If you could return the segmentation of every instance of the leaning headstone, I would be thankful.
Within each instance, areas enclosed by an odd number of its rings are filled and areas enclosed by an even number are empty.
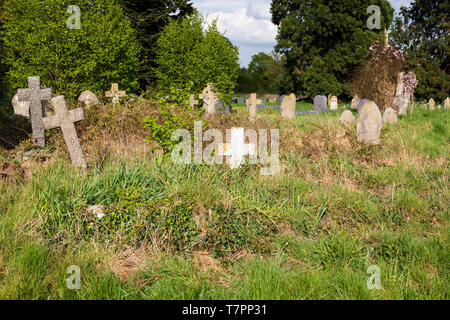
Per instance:
[[[193,94],[191,95],[190,96],[189,100],[189,104],[191,107],[195,107],[198,103],[199,105],[199,101],[197,100],[195,100],[195,95]]]
[[[19,101],[29,101],[33,136],[34,143],[42,147],[46,146],[45,145],[45,139],[44,128],[42,122],[43,111],[42,100],[50,100],[52,97],[52,92],[50,88],[45,89],[41,89],[40,82],[40,77],[28,77],[28,89],[18,89],[18,97]]]
[[[398,121],[398,117],[396,111],[392,108],[388,107],[384,112],[383,117],[383,122],[386,123],[396,124]]]
[[[342,114],[340,118],[339,117],[339,121],[343,123],[346,122],[350,123],[354,121],[356,119],[352,112],[349,110],[345,110]]]
[[[314,99],[314,110],[318,113],[325,112],[327,109],[327,97],[322,95],[316,95]]]
[[[119,104],[120,102],[120,97],[126,96],[126,92],[124,91],[119,91],[119,88],[117,83],[113,83],[111,86],[111,90],[106,92],[105,91],[105,96],[109,98],[112,98],[112,103],[115,104]]]
[[[351,102],[351,109],[356,110],[359,102],[360,102],[361,99],[360,99],[358,95],[355,95]]]
[[[97,97],[94,93],[89,90],[86,90],[81,93],[78,99],[78,102],[82,103],[85,107],[90,107],[90,106],[99,104],[99,101]]]
[[[74,110],[69,110],[66,102],[64,96],[59,96],[52,99],[52,103],[55,109],[56,115],[54,116],[43,118],[42,121],[44,128],[48,130],[60,127],[69,152],[70,157],[74,166],[83,168],[87,167],[80,143],[77,134],[75,123],[85,119],[85,112],[83,108],[79,108]]]
[[[332,96],[330,100],[330,110],[338,110],[338,98],[336,96]]]
[[[444,103],[444,108],[446,109],[450,109],[450,97],[447,97]]]
[[[203,100],[204,104],[204,107],[209,115],[214,115],[216,111],[215,109],[218,101],[217,93],[215,89],[212,84],[208,84],[206,88],[203,91],[201,95],[199,95],[199,98]]]
[[[374,102],[367,100],[361,100],[358,106],[357,138],[357,142],[372,145],[378,145],[380,142],[380,136],[382,125],[382,117],[380,111],[378,107]]]
[[[429,101],[429,110],[433,111],[434,109],[435,111],[435,102],[433,98],[432,97]]]
[[[295,119],[296,103],[296,95],[292,93],[292,94],[284,98],[281,104],[282,116],[283,119],[287,119],[290,120]]]

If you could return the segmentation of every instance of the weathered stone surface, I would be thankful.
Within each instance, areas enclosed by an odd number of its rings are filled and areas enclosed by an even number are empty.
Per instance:
[[[19,101],[29,101],[30,105],[31,123],[32,123],[33,139],[34,143],[42,147],[46,146],[45,145],[45,137],[43,123],[42,125],[43,109],[42,100],[50,100],[52,97],[52,93],[51,89],[41,89],[40,81],[40,77],[28,77],[28,89],[18,89],[18,97]]]
[[[379,109],[375,103],[371,101],[363,100],[358,106],[357,138],[357,142],[372,145],[376,145],[380,144],[380,134],[382,126],[382,119],[381,114]]]
[[[351,109],[356,110],[357,108],[357,106],[361,99],[360,98],[358,95],[355,95],[351,102]]]
[[[204,104],[204,108],[206,109],[206,113],[210,115],[214,115],[216,112],[216,105],[218,101],[217,93],[215,89],[212,84],[208,84],[206,88],[203,91],[201,95],[199,95],[199,98],[203,100]]]
[[[396,124],[398,121],[398,117],[396,111],[392,108],[388,107],[384,112],[383,117],[383,122],[386,123]]]
[[[296,103],[296,95],[292,93],[288,96],[284,98],[281,104],[282,118],[284,119],[291,120],[295,119]]]
[[[30,101],[19,101],[18,94],[17,94],[13,97],[12,102],[12,104],[14,108],[14,114],[17,115],[25,117],[30,118]],[[42,106],[43,117],[44,116],[49,116],[54,114],[52,105],[50,100],[43,100],[42,102],[41,100]]]
[[[194,107],[199,104],[199,101],[197,100],[195,100],[195,95],[193,94],[191,95],[190,96],[189,101],[189,105],[192,107]]]
[[[90,106],[99,104],[99,101],[97,97],[94,93],[89,90],[86,90],[81,93],[78,99],[78,102],[82,103],[85,107],[90,107]]]
[[[346,122],[350,123],[354,121],[356,119],[352,112],[349,110],[345,110],[342,114],[340,118],[339,119],[340,122]]]
[[[315,96],[314,101],[314,110],[319,113],[324,112],[327,110],[327,97],[322,95],[323,96],[317,95],[319,96]]]
[[[256,116],[256,113],[258,109],[258,105],[259,105],[263,102],[259,99],[257,99],[257,97],[256,93],[252,93],[249,98],[246,102],[247,106],[247,111],[249,112],[251,120],[252,118],[253,120]]]
[[[450,97],[447,97],[444,103],[444,108],[446,109],[450,109]]]
[[[69,110],[66,102],[64,96],[59,96],[52,99],[52,102],[55,108],[56,115],[54,116],[43,118],[42,121],[45,129],[53,129],[61,126],[61,128],[73,165],[77,167],[85,168],[87,167],[80,143],[77,134],[75,123],[85,119],[85,112],[83,108],[79,108],[74,110]]]
[[[117,83],[113,83],[111,86],[111,90],[106,92],[105,91],[105,96],[109,98],[112,98],[112,103],[115,104],[119,104],[120,102],[120,97],[126,96],[126,92],[124,91],[119,91],[119,88]]]
[[[330,100],[329,106],[330,108],[330,110],[338,110],[338,98],[336,96],[332,96]]]
[[[435,102],[433,98],[432,97],[429,101],[429,110],[433,111],[434,109],[435,111]]]

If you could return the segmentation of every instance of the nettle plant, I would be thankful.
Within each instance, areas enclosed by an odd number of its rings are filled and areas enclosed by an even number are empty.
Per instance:
[[[172,135],[175,130],[182,128],[193,131],[195,121],[200,119],[202,114],[204,113],[204,109],[197,106],[194,107],[189,104],[190,88],[192,87],[192,83],[186,87],[182,86],[171,86],[168,96],[159,97],[159,113],[155,116],[149,116],[144,119],[144,128],[148,130],[150,134],[147,139],[147,142],[154,142],[158,144],[158,147],[154,147],[153,150],[160,149],[166,154],[171,152],[172,150],[178,143],[177,141],[172,141]]]

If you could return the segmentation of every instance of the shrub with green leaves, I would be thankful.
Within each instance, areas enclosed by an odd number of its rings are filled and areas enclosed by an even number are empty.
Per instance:
[[[43,84],[47,87],[52,87],[55,94],[63,94],[70,99],[74,99],[83,91],[88,89],[97,93],[103,92],[113,82],[119,83],[120,87],[130,91],[138,88],[136,79],[139,69],[139,53],[140,49],[134,31],[124,16],[121,8],[115,1],[107,0],[90,1],[86,0],[74,0],[69,3],[63,0],[6,0],[1,12],[4,31],[1,36],[4,43],[6,54],[6,62],[9,68],[8,74],[11,86],[15,89],[26,86],[28,76],[40,76]],[[76,13],[68,11],[69,4],[79,6],[81,16],[81,29],[68,29],[68,19]]]
[[[216,21],[214,21],[204,29],[204,20],[200,14],[196,13],[189,17],[172,22],[166,26],[157,42],[157,67],[156,74],[159,86],[165,91],[174,86],[187,88],[189,83],[193,82],[192,93],[200,94],[208,83],[213,83],[221,94],[221,98],[226,101],[230,99],[234,91],[239,73],[239,66],[238,49],[222,34],[218,31]]]

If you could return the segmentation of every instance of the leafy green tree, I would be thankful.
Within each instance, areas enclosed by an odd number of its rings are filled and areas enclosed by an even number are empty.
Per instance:
[[[416,0],[408,7],[402,7],[400,15],[396,18],[391,35],[393,41],[404,51],[404,55],[406,59],[406,69],[415,73],[418,79],[418,86],[415,92],[415,97],[428,100],[432,97],[437,100],[443,100],[447,97],[450,90],[450,22],[449,18],[450,6],[450,1],[432,0]]]
[[[369,54],[369,48],[379,33],[388,28],[392,22],[394,10],[388,0],[273,0],[271,8],[273,23],[278,26],[278,33],[276,51],[286,56],[286,71],[280,83],[286,87],[285,91],[291,87],[297,94],[312,97],[318,94],[350,94],[350,85],[353,73],[356,67],[364,63],[364,58]],[[381,30],[370,30],[367,26],[367,21],[371,14],[366,13],[370,5],[378,5],[381,12]]]
[[[251,58],[252,60],[249,65],[248,71],[250,72],[253,82],[256,83],[257,91],[261,93],[272,93],[277,91],[277,80],[283,67],[280,56],[274,53],[271,55],[261,52]]]
[[[134,90],[138,87],[136,76],[139,71],[139,54],[140,48],[129,22],[125,19],[121,8],[116,1],[106,0],[91,1],[87,0],[73,0],[69,4],[79,6],[81,13],[81,24],[79,29],[72,29],[68,28],[67,20],[75,13],[68,13],[68,5],[66,0],[6,0],[3,12],[4,33],[2,35],[6,51],[6,61],[10,69],[8,73],[11,84],[14,89],[27,86],[27,76],[40,75],[43,85],[53,88],[53,92],[57,94],[63,94],[71,100],[75,99],[80,92],[88,89],[100,94],[110,86],[111,82],[118,82],[123,89]]]
[[[208,83],[213,83],[222,95],[222,99],[229,100],[234,91],[239,73],[239,66],[238,49],[225,37],[219,32],[215,21],[204,28],[204,20],[198,12],[179,21],[173,21],[168,24],[157,41],[157,56],[156,61],[157,65],[156,74],[160,88],[164,91],[169,91],[171,87],[192,88],[192,93],[201,93]]]
[[[189,0],[153,0],[149,1],[135,0],[118,0],[122,6],[126,16],[137,33],[138,39],[142,48],[141,55],[141,60],[143,68],[139,78],[140,85],[143,89],[155,80],[154,77],[156,50],[155,44],[165,26],[171,21],[191,14],[194,10]]]

